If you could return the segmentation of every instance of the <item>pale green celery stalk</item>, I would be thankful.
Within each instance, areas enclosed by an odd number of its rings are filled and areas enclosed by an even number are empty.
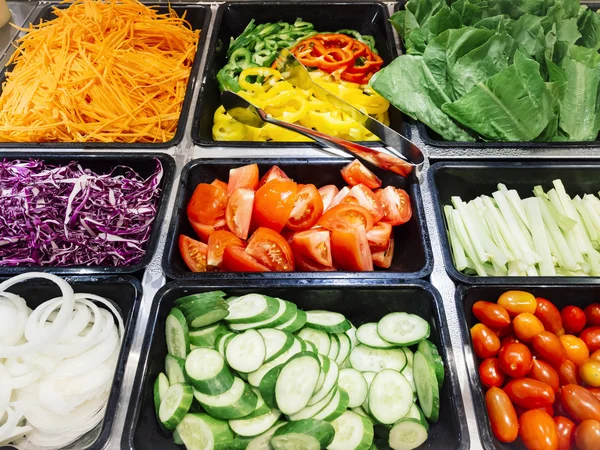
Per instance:
[[[498,266],[505,266],[508,261],[508,257],[497,246],[490,235],[489,229],[481,216],[477,207],[473,201],[465,204],[467,210],[476,228],[485,251],[491,261],[492,261]]]
[[[593,221],[589,213],[584,204],[583,200],[578,196],[573,198],[572,202],[584,225],[589,238],[593,244],[598,242],[598,234],[597,230],[594,225]]]
[[[570,230],[564,232],[565,239],[577,264],[584,264],[583,253],[575,236],[576,223],[574,227]],[[547,192],[551,202],[560,213],[566,215],[558,194],[555,189],[552,189]]]
[[[493,276],[506,276],[508,275],[508,271],[506,267],[499,267],[493,264],[487,263],[484,266],[484,267],[488,275]]]
[[[479,263],[482,264],[489,260],[488,254],[487,254],[483,244],[480,239],[480,234],[466,206],[459,196],[452,196],[451,200],[455,208],[460,214],[461,220],[464,225],[474,249],[476,258]]]
[[[581,253],[588,254],[594,251],[593,246],[586,231],[579,215],[574,205],[573,205],[571,197],[567,194],[561,179],[553,180],[553,185],[554,185],[564,210],[568,217],[569,217],[577,222],[573,230],[576,239]]]
[[[542,201],[542,200],[536,197],[532,197],[523,200],[524,207],[530,224],[534,243],[534,248],[536,252],[540,257],[539,268],[540,275],[545,276],[551,276],[555,275],[555,269],[552,260],[552,256],[545,229],[539,205]]]
[[[580,268],[577,264],[564,236],[549,211],[545,203],[543,201],[537,205],[539,205],[543,221],[556,247],[557,255],[560,255],[559,260],[562,260],[562,267],[569,270],[579,270]]]
[[[500,211],[489,196],[480,196],[486,208],[487,213],[486,216],[490,221],[495,223],[496,228],[500,233],[500,234],[513,256],[508,258],[511,260],[524,261],[524,257],[521,249],[511,234],[510,229],[507,224]]]
[[[531,266],[527,269],[526,274],[527,272],[527,276],[539,276],[539,274],[535,266]]]
[[[517,217],[525,224],[528,229],[530,228],[528,221],[528,218],[525,212],[524,206],[522,205],[522,201],[517,191],[513,189],[509,190],[506,187],[506,186],[500,183],[497,187],[504,193],[513,209],[517,213]]]
[[[541,199],[545,203],[548,208],[550,213],[554,218],[560,228],[565,231],[571,230],[575,226],[576,222],[565,215],[559,212],[556,208],[550,201],[549,197],[543,190],[541,186],[535,186],[533,191],[535,196]]]
[[[457,233],[458,238],[464,249],[467,257],[472,263],[471,267],[475,269],[476,273],[481,276],[487,276],[486,272],[479,260],[473,247],[473,243],[468,234],[459,211],[454,209],[452,212],[452,221]]]
[[[555,268],[555,270],[557,266],[566,267],[566,263],[562,258],[562,256],[548,228],[545,223],[543,223],[546,234],[547,240],[551,253],[552,257],[552,261]],[[540,214],[541,212],[541,207],[539,204],[540,208]]]
[[[583,198],[582,203],[588,214],[597,232],[600,233],[600,215],[594,206],[596,202],[600,205],[600,201],[590,194],[586,194]]]
[[[599,253],[594,249],[592,249],[592,251],[586,255],[586,260],[590,266],[590,268],[589,272],[586,272],[590,275],[597,276],[600,272],[600,253]]]
[[[478,197],[472,201],[476,206],[479,212],[480,216],[487,225],[491,237],[493,241],[498,247],[506,256],[510,260],[516,259],[508,247],[503,237],[498,228],[498,226],[492,214],[489,213],[487,208],[482,198],[483,197]]]
[[[446,218],[448,234],[454,263],[457,270],[462,272],[467,266],[467,260],[464,249],[461,244],[456,233],[455,227],[452,220],[452,206],[446,205],[444,208],[444,213]]]
[[[520,276],[521,271],[520,270],[519,265],[517,261],[509,261],[508,266],[508,275],[511,276]]]

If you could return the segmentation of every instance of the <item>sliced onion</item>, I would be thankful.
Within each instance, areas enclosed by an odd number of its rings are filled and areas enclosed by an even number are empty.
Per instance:
[[[4,416],[7,408],[11,398],[12,390],[12,382],[11,377],[6,368],[2,365],[0,365],[0,421]]]
[[[25,301],[22,297],[8,292],[2,292],[0,295],[0,305],[2,305],[0,312],[0,317],[2,321],[0,324],[0,342],[4,345],[13,345],[17,343],[23,334],[28,315],[28,309]]]

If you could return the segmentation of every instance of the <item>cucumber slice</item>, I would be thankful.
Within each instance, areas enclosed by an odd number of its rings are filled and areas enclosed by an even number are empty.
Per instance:
[[[178,430],[174,430],[172,434],[172,438],[174,443],[177,445],[184,445],[184,443],[179,434],[177,431]]]
[[[213,348],[215,344],[216,340],[220,335],[228,332],[228,329],[222,323],[218,323],[209,326],[194,330],[190,331],[189,336],[190,344],[199,347],[206,347]]]
[[[318,350],[315,344],[309,341],[304,341],[307,345],[307,351],[310,351],[316,354],[318,354]]]
[[[327,356],[331,359],[336,360],[339,353],[340,347],[340,343],[339,339],[336,334],[331,334],[329,335],[331,344],[329,352]]]
[[[386,315],[378,322],[377,331],[381,338],[391,343],[406,346],[415,344],[424,339],[428,339],[430,332],[430,326],[428,322],[419,316],[412,314],[399,312],[395,312]]]
[[[302,352],[290,359],[285,365],[281,371],[277,379],[275,389],[275,395],[278,408],[285,414],[292,414],[297,412],[306,407],[314,392],[320,373],[320,362],[314,353],[308,352]]]
[[[189,355],[185,363],[185,372],[192,386],[201,393],[208,395],[217,395],[225,392],[232,387],[234,380],[229,368],[225,363],[224,358],[215,350],[207,348],[199,348],[192,351]]]
[[[378,373],[371,383],[369,390],[369,408],[370,412],[376,420],[384,424],[393,424],[406,415],[412,406],[413,393],[410,384],[403,375],[394,370],[386,369]]]
[[[337,389],[332,389],[330,393],[324,398],[322,400],[311,406],[308,406],[296,413],[288,416],[291,421],[296,421],[304,419],[313,418],[327,407],[333,399],[337,393]]]
[[[417,448],[423,444],[428,438],[428,431],[417,419],[403,419],[394,425],[390,431],[389,438],[389,445],[394,450],[412,450]]]
[[[346,333],[340,333],[335,335],[339,341],[340,345],[339,351],[337,356],[335,359],[336,363],[339,365],[343,364],[349,356],[351,349],[351,343],[350,339]]]
[[[246,450],[250,442],[253,438],[254,437],[236,436],[232,442],[230,444],[227,450]]]
[[[292,333],[296,332],[305,326],[307,319],[306,313],[303,310],[297,309],[296,316],[292,319],[287,322],[277,326],[275,328]]]
[[[296,316],[297,308],[295,304],[280,299],[276,299],[279,303],[279,309],[275,315],[263,321],[254,323],[242,324],[237,324],[233,323],[229,325],[232,330],[241,331],[249,329],[270,328],[286,323],[291,319],[292,319]]]
[[[306,311],[307,319],[306,326],[312,328],[330,333],[342,333],[348,331],[352,326],[350,322],[340,313],[321,310]]]
[[[418,411],[420,415],[419,419],[420,421],[427,430],[429,430],[429,423],[426,418],[421,408],[415,404],[415,407]]]
[[[230,332],[222,334],[218,337],[215,343],[215,347],[220,354],[225,358],[225,351],[227,346],[229,342],[235,335],[235,333]]]
[[[159,409],[159,419],[164,428],[170,431],[174,430],[188,412],[191,406],[193,399],[193,394],[191,386],[183,383],[179,383],[169,387],[162,400]]]
[[[428,430],[429,429],[429,425],[423,413],[418,406],[417,406],[414,402],[409,411],[401,420],[408,419],[414,419],[420,421],[423,426]]]
[[[340,370],[338,385],[348,393],[349,397],[349,402],[348,407],[353,408],[361,406],[367,398],[368,392],[368,384],[362,373],[352,368],[348,368]]]
[[[236,419],[245,417],[254,411],[258,400],[257,396],[244,381],[234,376],[234,381],[230,389],[223,393],[218,395],[212,396],[204,394],[194,389],[194,396],[200,403],[207,413],[216,418],[221,419]]]
[[[161,372],[157,377],[154,384],[153,395],[156,414],[158,418],[160,404],[169,387],[169,382],[167,376]]]
[[[359,343],[356,337],[356,333],[357,329],[353,326],[351,326],[351,327],[345,334],[350,338],[351,344],[351,349],[359,345]]]
[[[373,372],[362,372],[362,374],[366,381],[369,388],[370,388],[371,384],[377,373]],[[362,406],[367,413],[370,414],[369,403],[368,405],[369,399],[368,394],[366,399]]]
[[[241,334],[234,336],[227,344],[225,352],[228,364],[235,370],[239,372],[248,373],[258,370],[265,361],[266,350],[265,343],[260,333],[255,330],[248,330]]]
[[[370,420],[371,420],[370,416],[367,413],[362,407],[359,407],[355,408],[350,409],[357,414],[358,414]]]
[[[343,412],[347,410],[349,398],[347,393],[341,388],[337,388],[336,392],[334,396],[330,402],[324,409],[314,416],[315,419],[320,419],[328,421],[332,421],[343,414]]]
[[[311,351],[312,353],[312,347],[309,347],[308,342],[303,339],[297,336],[295,336],[295,339],[297,339],[301,346],[301,350],[302,352],[307,351]]]
[[[434,369],[438,383],[438,386],[442,386],[444,381],[445,375],[445,370],[443,360],[438,351],[437,347],[433,343],[428,340],[424,340],[419,343],[418,347],[418,351],[420,351]]]
[[[330,363],[330,359],[322,355],[318,354],[318,352],[314,352],[318,356],[321,366],[321,370],[317,384],[315,387],[315,393],[319,391],[322,387],[324,383],[326,376],[330,369],[331,364]]]
[[[417,351],[414,356],[413,365],[413,370],[419,403],[426,418],[433,423],[437,422],[439,415],[439,388],[434,368],[420,351]]]
[[[286,362],[293,356],[297,354],[301,351],[301,345],[298,340],[294,339],[293,343],[291,348],[281,355],[268,363],[262,365],[258,370],[248,374],[248,381],[251,385],[255,387],[259,387],[262,379],[271,369]]]
[[[398,371],[402,371],[406,364],[406,355],[401,349],[377,349],[366,346],[364,344],[360,344],[352,350],[349,357],[352,367],[362,372],[368,371],[371,372],[378,372],[385,369],[392,369]]]
[[[277,404],[275,392],[276,383],[279,376],[284,366],[285,365],[281,364],[271,369],[262,379],[260,383],[259,391],[265,402],[270,408],[277,408]]]
[[[212,291],[208,292],[199,294],[194,294],[176,299],[174,302],[176,306],[181,306],[186,303],[198,300],[221,299],[226,296],[225,292],[221,291]]]
[[[209,311],[218,307],[226,309],[228,308],[227,302],[222,299],[212,298],[208,299],[199,299],[184,303],[178,307],[184,314],[186,316],[198,313],[205,313]]]
[[[276,431],[278,429],[288,422],[282,422],[276,424],[268,430],[262,434],[254,438],[250,441],[246,450],[272,450],[270,443],[271,438]]]
[[[267,328],[258,330],[264,341],[266,349],[265,358],[265,364],[277,358],[291,348],[294,342],[294,337],[291,333],[287,333],[283,331],[272,328]]]
[[[251,387],[252,391],[257,395],[257,403],[255,409],[252,413],[247,416],[243,418],[244,420],[253,418],[262,415],[266,414],[270,412],[272,408],[271,408],[265,403],[263,398],[260,392],[257,388]]]
[[[185,360],[174,356],[168,353],[165,358],[165,371],[170,385],[181,383],[186,383],[186,378],[184,372]]]
[[[281,415],[280,411],[276,409],[272,409],[266,414],[248,419],[242,419],[230,420],[229,424],[231,428],[236,434],[247,437],[250,436],[257,436],[263,433],[272,427],[277,421]]]
[[[172,308],[166,319],[165,330],[168,353],[179,358],[185,358],[189,352],[190,348],[189,333],[188,326],[184,314],[177,308]]]
[[[331,348],[331,342],[330,335],[323,331],[310,328],[304,328],[298,333],[298,337],[306,341],[312,342],[316,346],[318,353],[323,355],[328,356]]]
[[[406,356],[407,362],[407,367],[410,367],[412,370],[413,365],[413,361],[414,355],[413,351],[408,347],[401,347],[401,348],[404,352]]]
[[[414,379],[413,370],[407,365],[401,372],[409,382],[413,391],[413,401],[416,401],[417,397],[416,390],[416,385]]]
[[[228,301],[229,307],[229,315],[225,320],[231,324],[253,324],[270,319],[278,313],[280,305],[278,301],[274,298],[258,294],[249,294],[244,296]]]
[[[308,402],[308,406],[311,406],[319,402],[329,394],[337,385],[338,380],[339,376],[339,368],[337,364],[333,361],[329,359],[329,369],[325,376],[322,387],[312,396]]]
[[[215,308],[195,310],[186,317],[188,324],[192,327],[198,328],[207,326],[215,323],[220,321],[228,316],[228,311],[225,307],[213,307]]]
[[[234,438],[227,422],[213,418],[207,414],[201,413],[192,413],[186,415],[183,419],[177,426],[176,430],[187,450],[205,450],[209,449],[218,450],[228,450]]]
[[[374,431],[372,422],[368,419],[352,411],[346,411],[339,417],[331,422],[335,432],[334,438],[332,442],[327,448],[329,450],[368,450],[372,444],[374,436]]]
[[[270,444],[274,450],[318,450],[325,449],[333,440],[335,431],[332,425],[324,421],[312,419],[299,420],[301,421],[290,422],[277,429],[270,440]]]
[[[366,323],[360,326],[356,331],[356,337],[359,342],[370,347],[380,349],[393,348],[397,345],[388,342],[381,338],[377,332],[377,328],[378,324],[374,322]]]

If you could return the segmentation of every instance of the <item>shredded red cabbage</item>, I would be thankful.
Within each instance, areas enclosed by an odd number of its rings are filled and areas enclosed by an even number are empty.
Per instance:
[[[75,162],[62,166],[47,165],[41,160],[3,160],[0,164],[0,266],[38,265],[43,266],[122,266],[137,264],[145,254],[145,245],[149,239],[153,222],[156,216],[163,169],[161,162],[155,159],[157,165],[154,173],[145,179],[128,166],[116,166],[108,173],[99,175]]]

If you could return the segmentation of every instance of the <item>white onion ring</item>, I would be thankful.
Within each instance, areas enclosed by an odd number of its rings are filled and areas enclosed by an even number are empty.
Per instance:
[[[2,365],[0,365],[0,421],[4,416],[10,400],[12,392],[12,382],[11,377],[6,368]]]
[[[6,292],[2,292],[0,295],[0,300],[5,299],[11,302],[15,309],[16,316],[8,317],[9,323],[13,323],[12,334],[8,340],[6,335],[4,334],[0,336],[0,342],[5,345],[14,345],[20,340],[23,334],[28,315],[29,315],[27,306],[25,300],[18,295]]]

